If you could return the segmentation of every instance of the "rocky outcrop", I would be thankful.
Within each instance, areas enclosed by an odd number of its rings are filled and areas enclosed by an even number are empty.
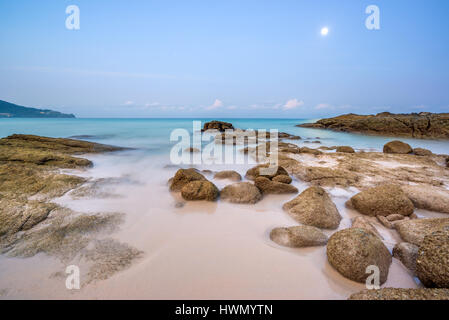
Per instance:
[[[172,179],[170,185],[170,191],[175,191],[173,192],[181,191],[182,188],[188,183],[194,181],[207,181],[207,179],[200,173],[195,169],[194,168],[191,168],[187,169],[179,169],[176,173],[174,177]]]
[[[354,294],[349,297],[349,300],[449,300],[449,289],[434,289],[422,288],[416,289],[394,288],[381,288],[383,289],[371,290],[366,289],[360,292]]]
[[[393,114],[388,112],[384,112],[376,115],[365,115],[347,114],[332,118],[322,119],[314,123],[301,124],[296,126],[310,128],[328,129],[336,131],[350,132],[377,135],[394,136],[420,138],[445,139],[449,139],[449,113],[443,113],[437,114],[425,112],[408,114]]]
[[[232,203],[253,204],[261,200],[262,199],[262,195],[259,189],[250,182],[241,182],[226,186],[226,187],[221,190],[220,195],[221,200],[227,201]]]
[[[433,154],[430,150],[422,148],[414,148],[413,150],[413,154],[417,155],[418,156],[432,156]]]
[[[344,187],[348,187],[355,184],[358,180],[358,175],[353,172],[347,170],[341,169],[335,169],[326,167],[312,166],[309,167],[297,166],[294,171],[294,175],[300,180],[311,183],[315,185],[322,186],[327,186],[332,187],[337,186]]]
[[[270,235],[270,239],[279,245],[296,248],[304,247],[317,246],[321,246],[326,244],[328,240],[327,236],[319,229],[314,227],[308,226],[294,226],[296,227],[280,228],[276,228],[271,231]]]
[[[289,184],[280,182],[273,181],[265,177],[261,176],[260,176],[255,179],[255,186],[260,189],[263,194],[286,194],[297,193],[298,189],[295,187]]]
[[[214,179],[228,179],[234,181],[241,181],[242,179],[241,175],[237,172],[233,170],[227,170],[218,172],[214,175]]]
[[[379,237],[380,239],[384,239],[383,238],[379,233],[378,231],[370,221],[365,217],[356,217],[352,219],[352,223],[351,228],[356,228],[363,229],[368,232],[374,235]]]
[[[370,266],[378,266],[380,273],[380,284],[385,283],[387,279],[390,265],[392,261],[391,254],[381,240],[377,237],[368,232],[363,229],[349,228],[335,233],[330,237],[327,246],[327,255],[329,263],[341,274],[347,278],[361,283],[365,283],[367,278],[370,274],[366,269]]]
[[[292,217],[297,221],[302,224],[328,229],[337,229],[342,218],[337,208],[325,190],[320,187],[310,187],[304,191],[297,197],[283,205],[283,209]]]
[[[449,227],[449,218],[428,218],[426,219],[416,219],[396,222],[394,225],[395,229],[397,230],[403,241],[411,243],[420,246],[423,241],[425,236],[432,234],[433,232],[440,231],[444,229]]]
[[[354,149],[352,147],[348,146],[339,146],[336,148],[336,152],[349,153],[355,153]]]
[[[419,248],[416,264],[416,272],[419,279],[426,287],[437,288],[449,288],[449,227],[444,228],[444,229],[425,236]]]
[[[419,247],[413,244],[405,242],[401,242],[401,243],[396,244],[393,249],[393,257],[401,261],[404,266],[411,271],[414,276],[416,273],[416,262],[418,254]]]
[[[399,141],[395,140],[395,141],[388,142],[388,143],[384,145],[383,150],[384,153],[401,154],[408,154],[413,152],[413,150],[409,144]]]
[[[401,187],[406,195],[412,202],[415,207],[421,209],[449,214],[449,193],[446,189],[428,186],[418,185],[420,186],[411,185],[407,185]]]
[[[370,216],[387,216],[393,214],[399,214],[407,216],[413,213],[414,207],[412,202],[405,194],[399,186],[390,184],[380,186],[367,189],[354,196],[348,201],[347,205],[363,214]]]
[[[230,129],[234,130],[234,128],[232,124],[227,122],[219,121],[213,120],[215,121],[207,122],[205,123],[202,131],[211,130],[217,130],[221,132],[223,132],[226,130]]]
[[[212,183],[208,181],[193,181],[184,185],[181,190],[181,195],[185,200],[192,201],[202,200],[211,201],[215,201],[219,195],[219,191],[217,187]]]

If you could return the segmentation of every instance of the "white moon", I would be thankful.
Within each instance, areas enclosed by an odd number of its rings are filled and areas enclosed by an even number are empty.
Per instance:
[[[323,27],[321,30],[321,34],[322,36],[326,36],[328,34],[329,30],[327,27]]]

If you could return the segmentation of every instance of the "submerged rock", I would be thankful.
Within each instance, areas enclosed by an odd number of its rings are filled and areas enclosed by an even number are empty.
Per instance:
[[[401,242],[401,243],[396,244],[393,249],[393,257],[394,257],[401,261],[404,266],[408,269],[415,275],[416,273],[416,262],[418,254],[419,247],[413,244],[405,242]]]
[[[255,186],[259,188],[263,194],[284,194],[297,193],[298,189],[295,187],[289,184],[273,181],[265,177],[261,176],[260,176],[255,179]]]
[[[327,236],[319,229],[314,227],[308,226],[294,226],[296,227],[280,228],[276,228],[271,231],[270,235],[270,239],[280,245],[290,247],[301,248],[299,247],[321,246],[326,244],[328,240]]]
[[[184,185],[181,190],[181,195],[185,200],[192,201],[200,200],[215,201],[219,195],[219,191],[217,187],[212,183],[208,181],[193,181]]]
[[[341,274],[347,278],[361,283],[365,283],[367,277],[371,275],[366,269],[370,266],[378,266],[380,273],[380,284],[385,283],[387,279],[390,265],[392,261],[391,255],[388,249],[378,237],[363,229],[349,228],[334,233],[329,239],[327,246],[327,255],[329,263]]]
[[[404,154],[408,154],[413,152],[413,150],[409,144],[396,140],[394,141],[389,142],[383,146],[383,151],[385,153]]]
[[[221,132],[223,132],[226,130],[230,129],[234,130],[234,128],[232,124],[228,122],[219,121],[213,120],[215,121],[207,122],[205,123],[203,127],[203,131],[210,130],[217,130]]]
[[[259,189],[250,182],[241,182],[226,186],[226,187],[221,190],[220,195],[221,200],[227,201],[232,203],[253,204],[261,200],[262,199],[262,195]]]
[[[207,179],[200,173],[195,169],[194,168],[190,168],[188,169],[179,169],[176,173],[171,182],[170,187],[170,191],[181,191],[182,188],[188,183],[194,181],[207,181]]]
[[[297,221],[303,224],[328,229],[336,229],[339,225],[342,218],[337,208],[325,190],[320,187],[310,187],[304,191],[294,199],[284,204],[283,209],[292,217]]]
[[[429,218],[425,219],[416,219],[404,221],[400,221],[396,222],[394,226],[403,240],[410,243],[420,246],[423,241],[425,236],[432,234],[434,232],[442,230],[449,227],[449,218]]]
[[[399,214],[407,216],[413,213],[414,207],[412,203],[399,186],[390,184],[380,186],[367,189],[352,197],[349,202],[352,207],[361,213],[370,216],[387,216],[393,214]]]
[[[425,236],[419,248],[416,264],[416,272],[419,279],[426,287],[439,288],[449,288],[449,227],[444,228],[444,229]]]
[[[420,288],[416,289],[394,288],[381,288],[383,289],[371,290],[366,289],[360,292],[353,294],[349,297],[349,300],[449,300],[449,289],[436,289]]]
[[[214,179],[228,179],[234,181],[241,181],[242,179],[241,175],[237,172],[233,170],[225,170],[227,171],[222,171],[218,172],[214,175]]]

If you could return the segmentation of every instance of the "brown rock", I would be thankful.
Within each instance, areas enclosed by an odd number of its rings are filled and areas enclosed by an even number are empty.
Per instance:
[[[221,132],[223,132],[226,130],[230,129],[234,130],[234,128],[232,124],[227,122],[219,121],[213,120],[215,121],[208,122],[204,124],[203,131],[209,130],[214,129],[212,130],[217,130]]]
[[[341,218],[337,208],[323,188],[319,187],[310,187],[304,191],[294,199],[284,204],[282,208],[290,214],[295,220],[303,224],[328,229],[335,229],[339,226]]]
[[[219,192],[218,188],[212,183],[208,181],[192,181],[183,186],[181,190],[181,195],[185,200],[192,201],[201,200],[214,201],[218,198]]]
[[[349,153],[355,153],[354,149],[352,147],[348,146],[338,146],[336,150],[336,152]]]
[[[449,193],[446,189],[428,186],[416,186],[408,185],[401,187],[407,196],[413,203],[416,208],[432,211],[445,213],[449,213]]]
[[[261,176],[260,171],[261,168],[269,168],[269,164],[262,164],[264,165],[259,165],[248,170],[246,173],[245,177],[249,180],[254,180],[258,177]],[[267,178],[271,179],[279,175],[288,175],[288,173],[283,167],[279,166],[278,165],[277,169],[274,174],[266,175],[262,175]]]
[[[381,240],[377,237],[363,229],[351,228],[344,229],[333,234],[329,239],[327,246],[327,255],[329,263],[340,273],[347,278],[361,283],[365,283],[367,278],[371,274],[366,272],[368,267],[373,265],[378,267],[380,272],[380,284],[385,283],[387,279],[390,265],[392,261],[391,254]]]
[[[418,156],[431,156],[433,154],[430,150],[422,148],[414,148],[413,151],[414,154]]]
[[[434,289],[422,288],[416,289],[394,288],[381,288],[383,289],[371,290],[366,289],[360,292],[354,294],[349,297],[349,300],[449,300],[449,289]]]
[[[280,245],[285,246],[298,248],[303,247],[317,246],[321,246],[326,244],[328,240],[327,236],[319,229],[314,227],[308,226],[294,226],[296,227],[280,228],[276,228],[271,231],[270,235],[270,239]]]
[[[381,224],[385,227],[391,229],[395,228],[394,227],[393,223],[387,220],[388,219],[384,216],[376,216],[376,217]]]
[[[237,172],[233,170],[225,170],[227,171],[222,171],[218,172],[214,175],[214,179],[228,179],[234,181],[241,181],[242,178],[240,174]]]
[[[398,185],[387,184],[367,189],[354,196],[350,199],[353,208],[363,214],[371,216],[387,216],[393,214],[400,214],[406,216],[412,214],[414,209],[413,204],[404,193]]]
[[[404,154],[408,154],[413,152],[413,150],[409,144],[396,140],[394,141],[389,142],[383,146],[383,152],[385,153]]]
[[[250,182],[242,182],[229,185],[222,189],[220,193],[221,200],[227,201],[233,203],[254,204],[262,199],[262,195],[259,189]]]
[[[185,151],[188,152],[193,153],[197,153],[201,151],[197,148],[189,147],[190,148],[186,148]]]
[[[383,238],[379,233],[372,223],[365,217],[356,217],[352,219],[352,226],[350,227],[355,228],[363,229],[368,232],[369,232],[374,235],[379,237],[380,239],[384,239]]]
[[[439,288],[449,288],[449,227],[444,228],[444,229],[425,236],[419,248],[418,255],[416,262],[416,272],[419,279],[426,287]]]
[[[404,216],[400,214],[393,214],[386,216],[386,219],[391,222],[397,221],[399,220],[403,220],[405,216]]]
[[[289,184],[273,181],[265,177],[261,176],[260,176],[255,179],[255,186],[260,189],[263,194],[284,194],[297,193],[298,191],[299,190],[295,187]]]
[[[396,244],[393,249],[393,257],[394,257],[401,261],[404,266],[408,269],[415,275],[416,273],[416,262],[418,254],[418,251],[419,247],[413,244],[405,242],[401,242],[401,243]]]
[[[194,168],[190,168],[188,169],[179,169],[176,173],[171,182],[170,187],[170,191],[180,191],[184,187],[183,186],[192,181],[207,181],[207,179],[200,173],[195,169]]]
[[[272,180],[272,181],[282,183],[290,184],[292,182],[292,178],[290,176],[286,175],[277,175],[279,176],[275,176]]]
[[[429,218],[427,219],[416,219],[404,221],[400,221],[396,222],[394,226],[403,240],[403,241],[411,243],[420,246],[425,236],[432,234],[434,232],[442,230],[445,228],[449,227],[449,218]]]

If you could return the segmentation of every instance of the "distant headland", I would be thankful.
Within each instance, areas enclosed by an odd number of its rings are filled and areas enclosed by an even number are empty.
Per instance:
[[[75,115],[71,114],[65,114],[60,112],[47,109],[40,109],[21,106],[4,101],[0,100],[0,118],[75,118]]]

